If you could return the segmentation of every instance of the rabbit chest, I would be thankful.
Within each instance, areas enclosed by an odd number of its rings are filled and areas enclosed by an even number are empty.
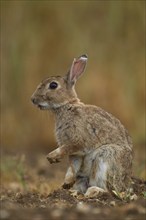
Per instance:
[[[72,108],[68,110],[64,110],[61,114],[60,111],[56,118],[56,130],[55,132],[57,141],[59,145],[65,145],[63,144],[70,145],[81,146],[85,147],[85,143],[87,138],[85,134],[84,123],[82,119],[82,117],[79,110],[77,109],[76,111]]]
[[[63,144],[70,145],[83,145],[85,141],[83,129],[80,127],[84,127],[79,122],[72,120],[67,120],[63,122],[65,123],[56,123],[56,138],[59,145],[65,145]]]

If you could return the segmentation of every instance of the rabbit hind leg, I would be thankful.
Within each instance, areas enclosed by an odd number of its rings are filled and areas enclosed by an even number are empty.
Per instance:
[[[89,180],[89,185],[92,186],[97,186],[105,190],[112,189],[113,191],[113,189],[119,192],[125,190],[128,185],[129,179],[131,172],[131,159],[132,161],[131,151],[127,146],[127,148],[112,144],[110,145],[104,145],[97,149],[96,150],[96,155],[93,162]]]
[[[107,173],[108,165],[106,161],[105,161],[101,158],[95,158],[94,162],[93,160],[93,165],[91,171],[89,182],[89,186],[91,187],[93,186],[97,186],[102,189],[107,190],[107,184],[106,186],[107,178]]]
[[[82,157],[82,162],[80,168],[77,173],[76,176],[76,180],[74,185],[73,188],[78,191],[82,193],[85,193],[87,190],[89,186],[89,175],[91,171],[92,165],[93,152],[91,152],[93,151],[89,152],[86,156]]]
[[[88,188],[89,184],[89,178],[81,173],[82,174],[78,174],[76,178],[75,184],[73,185],[73,189],[76,190],[81,193],[85,193]]]

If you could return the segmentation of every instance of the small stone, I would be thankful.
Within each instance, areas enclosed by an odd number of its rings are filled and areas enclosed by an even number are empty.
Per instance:
[[[18,199],[22,198],[22,193],[18,192],[15,194],[15,198]]]
[[[135,194],[134,193],[131,197],[130,195],[130,200],[137,200],[138,198],[139,197]]]
[[[115,201],[111,201],[110,204],[111,206],[115,206],[116,204],[116,202]]]
[[[44,205],[40,205],[40,208],[46,208],[46,206]]]
[[[132,193],[134,192],[132,191],[134,191],[132,187],[130,189],[129,187],[129,192]]]

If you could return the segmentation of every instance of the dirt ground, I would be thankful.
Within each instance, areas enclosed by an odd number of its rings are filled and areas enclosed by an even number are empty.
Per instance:
[[[45,219],[62,220],[88,220],[92,219],[107,220],[124,220],[122,219],[131,220],[142,220],[146,219],[146,181],[140,179],[135,177],[132,178],[133,191],[126,194],[122,193],[118,194],[114,192],[100,194],[93,198],[85,198],[83,194],[78,194],[71,190],[66,190],[61,187],[65,173],[67,161],[51,165],[44,159],[44,155],[36,157],[36,155],[29,157],[23,155],[19,156],[6,156],[2,157],[1,168],[1,181],[0,200],[1,204],[0,209],[0,219],[5,220],[28,220],[41,220]]]

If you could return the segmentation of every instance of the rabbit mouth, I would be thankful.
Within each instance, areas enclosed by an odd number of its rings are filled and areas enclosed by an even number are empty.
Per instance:
[[[44,110],[49,109],[45,106],[38,105],[38,108],[42,110]]]
[[[42,110],[47,110],[49,106],[45,103],[42,103],[37,105],[39,109],[40,108]]]

